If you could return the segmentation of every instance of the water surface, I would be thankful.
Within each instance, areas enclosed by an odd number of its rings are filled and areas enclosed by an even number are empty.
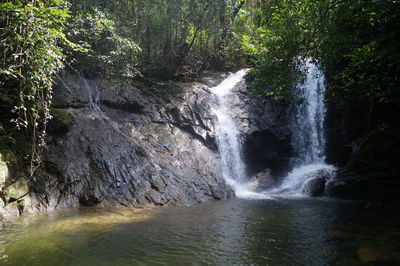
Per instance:
[[[0,265],[187,265],[362,265],[367,262],[378,261],[383,265],[397,265],[400,261],[400,220],[398,212],[393,209],[366,209],[364,204],[326,199],[318,200],[314,199],[246,200],[237,199],[223,202],[211,202],[189,207],[172,207],[145,209],[105,209],[85,208],[10,220],[0,226]]]

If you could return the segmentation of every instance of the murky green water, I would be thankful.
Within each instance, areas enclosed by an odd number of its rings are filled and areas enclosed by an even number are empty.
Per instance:
[[[134,210],[120,209],[113,210],[89,209],[70,210],[66,212],[15,219],[0,225],[0,265],[187,265],[361,265],[374,262],[378,265],[397,265],[400,261],[400,214],[395,209],[365,209],[363,204],[331,200],[301,200],[257,201],[235,200],[223,202],[213,202],[190,207],[159,208]]]

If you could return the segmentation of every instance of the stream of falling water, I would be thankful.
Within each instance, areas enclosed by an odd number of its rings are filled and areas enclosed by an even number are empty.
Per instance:
[[[307,183],[313,179],[320,178],[322,174],[329,178],[333,176],[334,167],[325,163],[325,147],[326,141],[325,136],[324,125],[326,109],[324,101],[325,85],[324,75],[317,66],[307,59],[302,70],[306,71],[305,82],[298,87],[290,108],[290,119],[289,124],[292,134],[291,144],[297,156],[292,161],[292,170],[284,179],[281,185],[269,193],[287,196],[302,196],[305,192]]]
[[[88,97],[88,107],[93,111],[92,116],[93,114],[93,118],[96,118],[103,122],[108,124],[118,133],[128,139],[132,138],[122,130],[120,128],[119,124],[111,119],[100,107],[99,102],[100,104],[100,91],[95,81],[86,79],[81,77],[80,82],[80,86],[84,91],[84,92]]]
[[[324,102],[324,76],[316,65],[307,60],[303,66],[306,73],[305,82],[299,85],[290,108],[290,116],[289,127],[292,133],[292,146],[296,155],[291,162],[292,170],[283,180],[280,186],[261,192],[255,192],[249,183],[245,174],[246,168],[241,155],[240,133],[232,116],[232,106],[229,100],[235,86],[243,80],[247,70],[241,70],[231,75],[216,87],[211,88],[211,92],[216,96],[217,102],[214,112],[217,118],[216,135],[221,160],[222,174],[227,183],[233,187],[238,197],[258,199],[265,199],[286,196],[303,196],[309,192],[307,187],[310,181],[320,178],[330,178],[336,168],[325,163],[325,142],[324,121],[326,109]]]
[[[234,120],[232,117],[232,111],[229,100],[229,97],[237,84],[243,81],[245,75],[248,70],[244,69],[232,74],[218,85],[212,88],[211,91],[216,97],[217,103],[214,109],[214,113],[217,117],[216,130],[216,137],[220,155],[222,172],[223,177],[228,184],[233,187],[237,196],[245,198],[269,198],[268,194],[253,192],[246,179],[246,169],[245,164],[242,158],[242,149],[240,141],[240,133]]]

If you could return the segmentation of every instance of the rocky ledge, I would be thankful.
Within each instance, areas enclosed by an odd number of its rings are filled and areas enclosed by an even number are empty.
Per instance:
[[[209,200],[221,200],[235,197],[234,191],[226,185],[221,173],[219,155],[215,140],[215,117],[212,110],[216,100],[209,89],[226,78],[227,73],[211,73],[209,77],[190,82],[156,82],[109,80],[101,77],[91,78],[65,72],[54,90],[52,119],[48,126],[48,143],[42,167],[36,171],[36,176],[28,182],[17,174],[0,176],[0,182],[7,183],[8,191],[12,191],[15,206],[11,205],[9,192],[5,191],[0,211],[4,215],[15,215],[43,210],[83,205],[118,206],[131,206],[147,204],[160,205],[189,205]],[[248,170],[247,176],[258,176],[257,182],[265,186],[271,186],[287,166],[291,155],[290,132],[287,126],[288,114],[286,106],[277,105],[262,97],[249,98],[244,81],[236,86],[229,100],[232,107],[232,114],[242,134],[244,157]],[[268,182],[261,181],[258,177],[268,175]]]
[[[64,73],[62,79],[54,89],[53,118],[49,125],[48,144],[44,161],[35,178],[17,185],[19,179],[8,174],[7,166],[2,160],[0,181],[4,183],[8,182],[9,191],[14,191],[15,207],[11,206],[10,193],[6,191],[0,206],[2,215],[13,215],[40,210],[83,205],[95,205],[106,206],[113,205],[130,206],[147,204],[162,205],[172,204],[187,205],[208,200],[233,198],[235,194],[222,178],[214,134],[214,125],[211,105],[215,99],[208,89],[222,80],[227,74],[220,73],[194,82],[171,82],[157,83],[125,81],[112,81],[102,78],[89,79],[69,73]]]

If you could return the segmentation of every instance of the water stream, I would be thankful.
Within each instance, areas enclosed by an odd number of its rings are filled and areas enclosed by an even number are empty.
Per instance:
[[[324,125],[326,109],[324,101],[325,85],[325,79],[323,74],[318,67],[309,60],[306,60],[302,70],[306,72],[304,83],[298,86],[290,107],[290,119],[289,124],[292,134],[292,138],[291,143],[296,155],[292,160],[292,169],[289,174],[285,177],[282,183],[279,187],[272,190],[271,193],[287,196],[303,196],[307,182],[320,177],[322,173],[327,178],[332,178],[335,168],[331,165],[325,164],[325,145],[326,143]]]
[[[91,112],[90,112],[93,119],[97,119],[111,126],[114,131],[128,139],[132,139],[120,126],[117,122],[113,121],[100,107],[100,91],[96,82],[82,77],[80,80],[80,87],[83,91],[83,95],[86,95],[88,98],[88,106]]]
[[[235,86],[244,79],[247,70],[241,70],[231,75],[217,86],[211,89],[218,101],[214,111],[217,118],[216,136],[221,160],[223,176],[229,185],[233,187],[238,197],[262,199],[286,196],[305,196],[307,183],[324,175],[326,177],[333,177],[334,167],[326,164],[324,155],[325,143],[324,121],[326,109],[324,102],[324,76],[316,65],[307,60],[304,65],[306,76],[304,82],[298,86],[290,107],[290,116],[289,127],[292,133],[292,146],[296,155],[292,160],[292,170],[283,180],[280,186],[268,191],[260,192],[255,192],[248,183],[248,179],[245,175],[245,165],[242,159],[241,152],[240,133],[232,116],[233,112],[229,100]]]
[[[240,139],[240,132],[232,116],[232,112],[229,97],[233,93],[232,91],[238,83],[243,82],[247,70],[244,69],[232,74],[217,86],[211,88],[211,92],[216,96],[217,102],[213,110],[217,119],[216,124],[216,137],[220,155],[222,174],[227,183],[233,187],[237,196],[245,198],[269,198],[268,194],[254,192],[248,183],[246,175],[246,167],[242,157],[242,149]]]

